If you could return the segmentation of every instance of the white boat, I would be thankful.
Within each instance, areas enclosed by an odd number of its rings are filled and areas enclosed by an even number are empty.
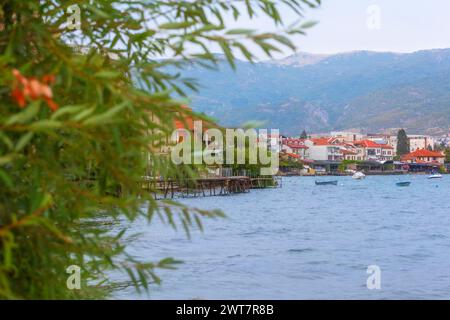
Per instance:
[[[428,177],[428,179],[438,179],[443,178],[442,174],[436,173],[437,174],[433,174]]]
[[[361,172],[357,172],[351,177],[356,180],[361,180],[365,178],[367,176],[363,173]]]

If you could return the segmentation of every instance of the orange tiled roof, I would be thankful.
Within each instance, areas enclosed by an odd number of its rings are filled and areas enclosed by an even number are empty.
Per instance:
[[[405,155],[404,158],[411,158],[426,157],[430,157],[430,158],[434,157],[439,158],[443,158],[444,156],[442,153],[425,149],[419,149],[415,151]]]
[[[362,146],[366,148],[377,148],[388,149],[392,149],[394,148],[386,144],[379,144],[373,141],[369,140],[362,140],[360,141],[355,141],[354,144]]]
[[[320,146],[329,145],[333,143],[335,139],[336,138],[327,137],[323,137],[321,138],[315,138],[309,139],[315,144],[313,145]]]
[[[304,145],[300,144],[288,143],[285,145],[293,149],[308,149],[308,147]]]
[[[183,119],[184,120],[178,119],[177,118],[174,122],[176,130],[177,129],[186,129],[190,130],[190,131],[194,130],[194,119],[190,116],[188,116]],[[182,105],[181,108],[190,111],[192,111],[192,109],[185,105]]]
[[[308,149],[308,147],[304,145],[304,139],[290,138],[283,138],[282,143],[287,146],[293,149]]]
[[[294,158],[298,159],[301,157],[299,155],[291,153],[287,153],[288,156]]]
[[[215,125],[208,121],[203,120],[200,118],[195,116],[195,114],[193,115],[179,114],[181,113],[177,112],[177,115],[174,121],[174,125],[177,130],[180,129],[185,129],[189,131],[194,131],[194,121],[202,121],[202,130],[205,131],[209,128],[216,127]],[[191,108],[185,105],[181,105],[181,108],[187,111],[187,113],[192,113],[193,111]]]

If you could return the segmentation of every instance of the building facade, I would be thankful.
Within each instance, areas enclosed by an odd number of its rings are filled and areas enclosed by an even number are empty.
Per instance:
[[[426,149],[420,149],[405,155],[400,159],[404,162],[411,163],[423,163],[436,164],[443,165],[445,161],[445,156],[443,153],[435,151],[430,151]]]
[[[281,151],[288,154],[293,154],[297,155],[302,159],[308,159],[310,155],[309,154],[309,148],[305,145],[304,141],[306,141],[304,139],[292,138],[283,138],[282,141]]]
[[[360,141],[353,142],[357,150],[357,160],[370,161],[392,161],[394,157],[394,149],[390,145],[386,144],[377,143],[371,140],[364,140]]]
[[[434,149],[435,144],[436,142],[434,138],[430,136],[424,135],[408,135],[408,137],[410,148],[410,152],[413,152],[417,150],[424,149]]]
[[[342,149],[342,145],[337,138],[329,137],[323,138],[317,138],[305,139],[305,144],[308,148],[309,156],[310,159],[316,161],[316,160],[321,161],[340,161],[344,159],[344,156],[341,150]]]

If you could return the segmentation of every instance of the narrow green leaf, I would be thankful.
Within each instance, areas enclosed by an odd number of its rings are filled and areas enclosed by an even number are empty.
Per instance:
[[[15,147],[15,151],[18,152],[22,150],[31,140],[33,138],[34,134],[33,132],[29,132],[21,136]]]

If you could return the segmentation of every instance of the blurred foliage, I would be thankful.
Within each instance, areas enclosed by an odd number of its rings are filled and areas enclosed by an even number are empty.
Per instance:
[[[181,78],[181,72],[168,72],[166,66],[174,67],[179,70],[193,63],[212,68],[218,59],[210,50],[218,46],[232,67],[237,53],[253,61],[256,55],[248,47],[252,42],[268,56],[285,48],[295,49],[289,38],[314,24],[302,21],[304,8],[318,6],[319,0],[247,1],[200,0],[196,1],[120,1],[100,0],[44,1],[2,0],[0,4],[0,90],[1,99],[0,118],[0,298],[36,299],[105,298],[115,284],[108,281],[107,272],[115,268],[126,272],[137,289],[148,289],[149,284],[161,282],[154,269],[176,267],[178,261],[168,258],[158,262],[138,261],[127,253],[124,237],[125,229],[117,230],[111,226],[138,219],[150,220],[156,215],[174,228],[179,223],[187,229],[196,224],[200,225],[201,218],[221,216],[221,212],[192,209],[171,201],[154,201],[150,196],[151,192],[143,192],[138,183],[147,172],[165,177],[186,177],[186,171],[172,164],[167,156],[159,151],[174,127],[174,119],[192,115],[192,111],[180,107],[185,92],[198,89],[195,80]],[[270,33],[244,29],[230,29],[225,22],[247,17],[254,19],[257,15],[270,17],[280,31]],[[66,268],[71,265],[81,266],[81,290],[68,290]],[[283,24],[282,12],[290,10],[297,14],[299,22],[289,26]],[[76,11],[72,5],[77,5],[80,13],[80,29],[72,28]],[[189,176],[195,175],[195,171],[187,170]]]
[[[303,169],[303,163],[300,161],[289,159],[280,161],[279,167],[280,166],[281,167],[296,169],[300,169],[299,170]]]

